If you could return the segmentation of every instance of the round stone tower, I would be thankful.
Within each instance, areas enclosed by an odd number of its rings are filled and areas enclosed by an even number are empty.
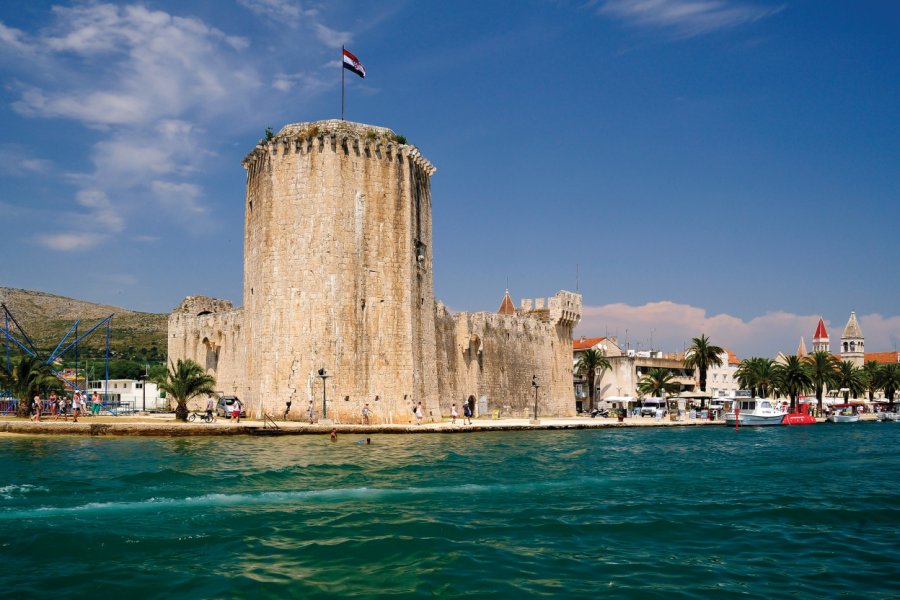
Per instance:
[[[323,384],[327,398],[327,418],[355,419],[366,402],[378,422],[408,422],[416,402],[437,414],[431,211],[430,177],[436,170],[414,147],[388,129],[336,120],[286,125],[272,139],[257,146],[243,161],[247,174],[244,262],[244,331],[247,342],[247,373],[252,401],[271,414],[280,412],[288,400],[305,412],[306,403],[313,399],[318,417],[322,418]],[[322,368],[328,378],[318,376]]]

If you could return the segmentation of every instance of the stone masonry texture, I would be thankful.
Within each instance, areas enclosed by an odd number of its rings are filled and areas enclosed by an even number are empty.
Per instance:
[[[574,414],[571,337],[581,313],[581,296],[567,291],[544,300],[527,300],[516,314],[452,313],[434,299],[430,178],[435,169],[414,146],[403,143],[390,129],[335,120],[287,125],[272,139],[261,143],[242,161],[247,174],[244,246],[244,306],[236,309],[228,301],[189,295],[169,317],[168,352],[170,360],[191,358],[216,377],[218,390],[239,396],[252,416],[280,415],[290,400],[293,418],[304,418],[311,400],[318,418],[322,418],[323,380],[317,372],[324,367],[327,418],[344,423],[360,422],[362,407],[368,402],[373,423],[410,423],[416,403],[422,402],[427,422],[449,414],[451,404],[469,402],[479,411],[519,417],[532,414],[534,399],[532,376],[537,376],[539,415],[566,416]]]

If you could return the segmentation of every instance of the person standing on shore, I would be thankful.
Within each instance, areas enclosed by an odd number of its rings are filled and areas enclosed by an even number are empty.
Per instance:
[[[92,397],[91,416],[99,416],[100,412],[101,405],[101,401],[100,396],[98,391],[94,391]]]
[[[366,402],[362,410],[362,418],[363,424],[369,424],[369,417],[370,413],[369,404],[367,403]]]
[[[82,399],[83,397],[81,391],[76,391],[73,397],[73,422],[77,422],[77,419],[80,413],[82,406]]]
[[[421,402],[418,402],[415,412],[416,422],[417,425],[421,425],[421,422],[424,415],[422,406]]]
[[[41,410],[42,408],[40,395],[36,394],[33,399],[32,407],[33,413],[30,420],[40,422],[41,418]]]
[[[236,397],[232,405],[232,418],[236,423],[240,423],[240,416],[242,408],[242,402]]]
[[[211,422],[213,417],[213,413],[215,408],[215,403],[214,399],[211,395],[207,401],[206,409],[207,415],[207,419]]]
[[[308,411],[308,415],[309,423],[310,425],[314,424],[315,416],[314,404],[312,400],[309,401]]]
[[[58,420],[59,416],[63,416],[65,421],[67,422],[67,398],[65,394],[62,394],[58,400],[58,410],[55,419]]]
[[[49,398],[49,401],[51,416],[57,416],[58,404],[58,399],[55,391],[51,391]]]
[[[471,416],[472,418],[472,412],[471,408],[468,403],[464,403],[464,410],[463,412],[464,416],[463,423],[464,425],[469,424],[467,425],[472,425]]]
[[[455,403],[451,405],[451,423],[455,425],[456,420],[458,417],[458,412]]]

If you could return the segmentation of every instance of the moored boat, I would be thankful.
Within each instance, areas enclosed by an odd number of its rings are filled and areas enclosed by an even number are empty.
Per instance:
[[[835,405],[832,413],[827,416],[826,420],[833,423],[855,423],[859,421],[860,415],[856,412],[856,408],[850,405]]]
[[[776,408],[771,400],[766,398],[735,398],[732,404],[731,410],[725,413],[725,424],[732,426],[758,426],[783,425],[786,413]]]
[[[881,421],[892,422],[896,422],[900,421],[900,414],[893,412],[886,411],[878,414],[878,420]]]

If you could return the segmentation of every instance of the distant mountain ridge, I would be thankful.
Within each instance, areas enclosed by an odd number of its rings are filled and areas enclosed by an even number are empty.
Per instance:
[[[0,287],[0,302],[6,305],[12,314],[42,353],[48,353],[52,351],[76,320],[81,320],[77,331],[82,334],[112,313],[110,340],[111,354],[118,358],[153,361],[165,360],[168,314],[149,313],[134,311],[115,306],[93,303],[39,291]],[[105,345],[105,324],[79,344],[79,351],[85,350],[89,354],[101,353]],[[11,333],[21,340],[14,324],[9,322]],[[74,340],[74,332],[66,342]],[[69,352],[64,358],[72,358]]]

